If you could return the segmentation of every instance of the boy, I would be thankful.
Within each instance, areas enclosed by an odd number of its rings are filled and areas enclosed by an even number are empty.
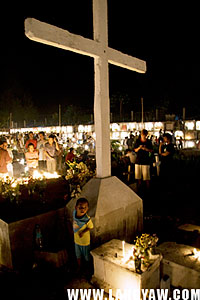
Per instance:
[[[79,198],[76,203],[75,209],[73,212],[73,229],[74,233],[75,251],[79,270],[80,270],[81,264],[81,258],[85,258],[84,259],[88,264],[90,260],[90,231],[93,227],[93,224],[90,217],[86,214],[89,208],[89,204],[87,199],[85,198]]]

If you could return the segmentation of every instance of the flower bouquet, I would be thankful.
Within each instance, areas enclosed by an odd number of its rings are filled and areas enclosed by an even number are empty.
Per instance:
[[[66,177],[65,175],[65,179],[69,182],[70,186],[71,198],[75,198],[79,197],[80,194],[83,186],[85,185],[88,180],[94,176],[94,172],[91,170],[90,170],[88,166],[82,162],[78,163],[75,161],[73,162],[67,162],[68,167]]]
[[[133,249],[133,255],[135,259],[136,272],[140,273],[145,271],[150,265],[153,259],[154,259],[158,256],[154,256],[153,253],[158,241],[158,238],[156,234],[154,234],[152,235],[144,233],[146,234],[142,234],[139,238],[137,235]]]

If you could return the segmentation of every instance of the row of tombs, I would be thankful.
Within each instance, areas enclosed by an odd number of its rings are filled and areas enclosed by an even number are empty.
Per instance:
[[[149,253],[147,268],[137,268],[133,253],[133,242],[136,236],[142,234],[143,222],[143,204],[142,200],[136,193],[115,177],[110,177],[102,179],[94,178],[88,182],[83,190],[82,195],[88,199],[90,204],[88,213],[91,217],[94,224],[94,228],[91,233],[92,247],[91,253],[93,258],[94,272],[92,279],[93,284],[108,290],[113,288],[113,295],[117,289],[155,289],[161,287],[165,288],[170,286],[191,289],[199,288],[200,284],[200,264],[198,251],[195,252],[193,247],[188,245],[178,244],[174,242],[165,242],[156,247],[156,253],[153,254]],[[68,264],[72,250],[73,241],[72,222],[72,212],[75,206],[76,199],[71,199],[64,207],[31,217],[22,219],[15,222],[8,223],[0,219],[0,264],[10,269],[19,270],[32,266],[36,258],[39,260],[46,260],[57,267]],[[48,244],[47,250],[39,251],[33,250],[33,234],[36,224],[40,224],[44,236]],[[186,226],[181,230],[194,230]]]

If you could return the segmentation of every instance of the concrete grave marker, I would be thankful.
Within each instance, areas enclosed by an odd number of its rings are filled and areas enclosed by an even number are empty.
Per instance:
[[[76,35],[55,26],[29,18],[25,20],[25,34],[30,39],[48,45],[71,51],[94,58],[95,82],[94,109],[94,118],[96,137],[96,178],[91,180],[88,184],[94,190],[86,191],[90,188],[85,187],[86,193],[91,206],[97,205],[99,207],[109,205],[110,201],[116,202],[117,209],[123,208],[123,215],[127,210],[125,197],[131,198],[137,210],[136,215],[134,211],[131,222],[129,222],[129,218],[124,215],[124,219],[118,229],[119,235],[114,237],[119,237],[124,229],[124,222],[132,224],[133,234],[141,230],[143,220],[142,209],[142,201],[134,192],[115,177],[110,180],[111,172],[110,134],[110,116],[109,93],[109,84],[108,63],[124,68],[141,73],[146,73],[146,62],[137,58],[132,57],[117,50],[113,49],[108,46],[108,35],[107,0],[93,0],[93,40]],[[104,188],[109,185],[109,194],[112,195],[112,200],[105,191]],[[68,208],[70,209],[69,213],[71,216],[74,205],[69,205]],[[109,224],[111,231],[115,229],[116,225]],[[110,239],[110,236],[106,236],[101,232],[104,236],[103,240]],[[97,191],[95,200],[92,191]],[[105,221],[101,213],[101,223]],[[126,193],[123,192],[126,188]],[[108,215],[104,217],[109,218]],[[137,213],[139,211],[139,216]]]

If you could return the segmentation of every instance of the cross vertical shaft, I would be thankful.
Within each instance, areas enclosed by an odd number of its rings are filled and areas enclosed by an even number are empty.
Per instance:
[[[110,146],[110,116],[109,93],[109,78],[108,69],[107,48],[108,44],[107,19],[107,0],[97,1],[99,0],[93,0],[93,20],[94,36],[94,40],[101,43],[102,49],[101,57],[97,57],[94,59],[95,81],[94,109],[94,115],[96,138],[96,163],[97,167],[96,174],[97,177],[102,178],[107,177],[111,175],[111,169]]]

